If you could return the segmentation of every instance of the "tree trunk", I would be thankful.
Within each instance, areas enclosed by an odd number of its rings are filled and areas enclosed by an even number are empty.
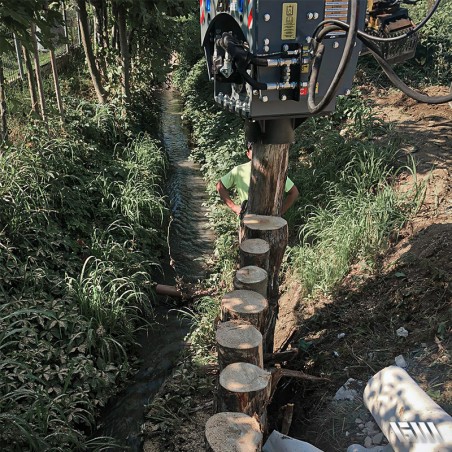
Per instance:
[[[107,96],[106,92],[102,85],[101,76],[97,67],[91,43],[89,31],[88,18],[85,0],[75,0],[78,8],[81,37],[84,50],[89,70],[93,84],[99,103],[105,104]]]
[[[247,290],[236,290],[224,295],[221,304],[221,320],[223,321],[239,319],[249,322],[254,326],[262,333],[264,332],[266,315],[268,308],[268,302],[263,296],[255,292]]]
[[[64,121],[64,111],[62,99],[60,89],[58,74],[56,63],[55,53],[53,49],[50,49],[50,53],[52,73],[53,74],[54,86],[57,103],[58,108],[62,124]]]
[[[272,378],[270,373],[259,367],[252,364],[239,362],[228,365],[220,374],[219,379],[217,408],[219,412],[225,411],[238,412],[246,414],[250,416],[257,414],[261,421],[266,418],[266,408],[270,398]]]
[[[24,58],[26,68],[27,72],[27,76],[31,101],[32,111],[39,116],[40,116],[37,96],[35,80],[33,73],[33,70],[30,55],[28,51],[25,47],[22,47],[22,50]]]
[[[216,336],[219,366],[220,372],[230,364],[237,362],[246,362],[257,366],[263,369],[263,338],[261,333],[252,325],[243,321],[233,320],[234,321],[223,322],[218,325]]]
[[[236,272],[233,283],[236,290],[249,290],[254,291],[258,293],[267,298],[267,294],[268,276],[267,272],[261,268],[256,266],[247,266],[243,267]]]
[[[257,452],[261,451],[263,436],[258,422],[255,418],[242,413],[230,412],[221,412],[209,418],[206,424],[205,430],[206,450],[210,452],[238,451]]]
[[[269,264],[269,260],[270,248],[268,243],[261,239],[250,239],[244,240],[240,243],[240,267],[244,267],[252,265],[259,267],[263,269],[268,272]]]
[[[31,35],[33,47],[34,59],[35,73],[37,84],[39,99],[41,110],[41,117],[44,122],[47,122],[46,112],[46,108],[44,92],[40,64],[38,47],[36,35],[36,28],[35,24],[32,24],[31,29]]]
[[[263,215],[280,216],[283,201],[284,191],[287,175],[289,144],[267,144],[253,143],[253,150],[251,176],[247,212],[251,214]]]
[[[121,82],[123,96],[127,104],[130,100],[130,56],[127,35],[127,9],[124,3],[121,3],[118,8],[118,20],[119,38],[120,48],[122,63],[122,78]]]
[[[1,142],[7,141],[8,137],[7,116],[7,110],[5,90],[5,83],[3,65],[3,61],[0,56],[0,106],[1,128]]]

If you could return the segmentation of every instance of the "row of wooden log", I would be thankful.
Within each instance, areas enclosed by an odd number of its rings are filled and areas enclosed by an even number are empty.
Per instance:
[[[249,239],[242,242],[240,246],[240,268],[236,273],[234,280],[234,290],[223,297],[221,305],[221,322],[218,326],[216,336],[219,367],[219,375],[216,408],[217,413],[208,420],[205,431],[207,451],[223,452],[235,450],[257,451],[261,449],[266,419],[266,409],[271,393],[271,373],[264,370],[263,354],[264,334],[268,309],[267,292],[270,245],[262,239]]]

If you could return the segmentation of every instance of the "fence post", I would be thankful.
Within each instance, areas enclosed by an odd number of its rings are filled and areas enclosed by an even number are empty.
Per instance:
[[[24,74],[22,57],[21,50],[21,45],[16,35],[14,33],[13,35],[15,46],[16,55],[19,71],[19,73],[21,81],[25,80],[24,79]]]

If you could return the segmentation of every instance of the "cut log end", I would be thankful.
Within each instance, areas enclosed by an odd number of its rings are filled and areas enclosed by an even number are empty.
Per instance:
[[[254,254],[258,255],[267,253],[270,249],[269,244],[265,240],[261,239],[249,239],[241,242],[240,246],[240,250],[246,253],[250,254]]]
[[[235,320],[224,322],[219,324],[216,334],[216,340],[219,345],[226,348],[242,350],[253,349],[251,348],[259,347],[262,341],[262,334],[253,326],[251,324]]]
[[[229,412],[222,412],[210,417],[206,424],[205,432],[206,446],[207,450],[213,452],[251,452],[260,451],[263,438],[258,421],[253,417],[241,413]]]
[[[245,228],[252,230],[261,231],[265,231],[278,230],[283,228],[287,226],[287,221],[281,217],[273,216],[269,216],[250,214],[246,214],[243,221]]]
[[[268,303],[264,296],[256,292],[248,290],[235,290],[226,294],[225,294],[222,300],[222,307],[227,310],[239,314],[257,314],[267,309]]]

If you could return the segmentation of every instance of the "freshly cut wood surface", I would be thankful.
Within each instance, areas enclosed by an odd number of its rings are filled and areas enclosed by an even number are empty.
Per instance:
[[[220,372],[230,364],[237,362],[244,362],[256,365],[263,368],[263,351],[262,334],[251,324],[236,320],[231,321],[220,323],[216,333],[216,337]]]
[[[270,248],[268,243],[265,240],[261,239],[249,239],[241,242],[240,247],[240,249],[246,253],[253,254],[264,254],[269,251]]]
[[[256,452],[261,450],[263,436],[260,429],[259,423],[255,418],[242,413],[230,412],[222,412],[216,414],[208,419],[205,430],[206,446],[207,450],[213,452]]]
[[[248,290],[235,290],[224,295],[221,305],[221,320],[224,321],[236,319],[247,321],[253,325],[262,333],[265,327],[265,317],[268,307],[268,303],[265,297],[256,292]]]
[[[266,408],[269,401],[271,390],[271,374],[263,369],[251,364],[238,362],[228,365],[220,374],[219,380],[217,406],[218,411],[226,411],[241,412],[250,415],[258,414],[262,424],[266,422]]]
[[[259,293],[266,298],[267,294],[268,274],[264,269],[257,266],[247,266],[239,269],[236,273],[234,279],[234,288],[238,290],[251,290]]]
[[[264,215],[246,214],[243,221],[245,227],[251,230],[258,231],[272,231],[277,230],[283,228],[287,225],[287,221],[281,217],[275,216],[266,216]]]
[[[269,264],[270,246],[266,241],[262,239],[257,238],[255,239],[251,239],[243,240],[240,245],[240,268],[252,265],[256,266],[268,271]]]

